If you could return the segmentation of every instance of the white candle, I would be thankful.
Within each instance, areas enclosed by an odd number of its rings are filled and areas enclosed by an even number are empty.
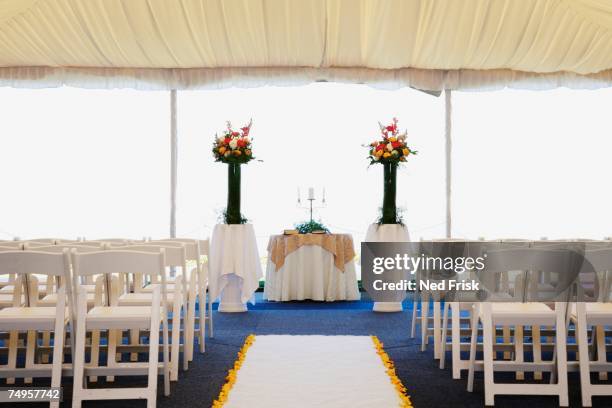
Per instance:
[[[310,187],[308,191],[308,198],[309,200],[313,200],[315,199],[314,194],[314,188],[312,187]]]
[[[322,193],[322,202],[325,202],[325,188],[323,188]]]
[[[298,193],[297,200],[299,204],[301,202],[301,198],[300,189],[298,186],[297,191],[297,195]]]

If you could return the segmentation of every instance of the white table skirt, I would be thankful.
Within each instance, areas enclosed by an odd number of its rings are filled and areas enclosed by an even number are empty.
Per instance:
[[[257,288],[262,274],[254,229],[251,224],[235,225],[219,224],[214,227],[211,241],[209,266],[210,280],[210,290],[212,298],[216,299],[221,296],[222,307],[225,301],[246,303],[250,299]],[[225,292],[231,293],[236,299],[223,299],[227,296]]]
[[[277,271],[275,265],[269,259],[267,265],[264,298],[275,301],[303,300],[307,299],[321,301],[356,300],[360,299],[354,263],[352,260],[346,263],[344,273],[335,267],[333,254],[316,245],[306,245],[287,255],[283,266]]]

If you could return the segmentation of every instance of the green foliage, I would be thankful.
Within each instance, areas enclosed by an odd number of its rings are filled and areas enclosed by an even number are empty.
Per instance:
[[[314,231],[324,231],[329,234],[329,230],[320,222],[316,221],[312,220],[314,221],[309,221],[294,225],[300,234],[306,234],[311,233]]]
[[[403,208],[397,208],[396,211],[396,215],[395,222],[383,222],[383,208],[379,206],[379,215],[376,221],[376,224],[380,225],[385,224],[398,224],[403,226],[404,224],[404,213],[405,209]]]
[[[229,224],[245,224],[249,222],[249,218],[248,220],[243,214],[240,214],[240,219],[236,222],[230,222],[233,220],[230,220],[227,213],[227,209],[225,209],[219,214],[218,218],[218,222],[220,223]]]

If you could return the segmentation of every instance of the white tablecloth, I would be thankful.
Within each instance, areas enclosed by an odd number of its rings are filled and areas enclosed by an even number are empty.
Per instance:
[[[405,225],[395,224],[384,224],[380,225],[376,224],[372,224],[368,229],[366,235],[365,242],[406,242],[410,241],[408,229]],[[403,310],[402,303],[400,302],[375,302],[373,308],[374,311],[379,312],[398,312]]]
[[[254,229],[251,224],[234,225],[218,224],[214,228],[211,240],[210,249],[209,271],[210,275],[210,291],[213,299],[217,299],[221,294],[222,298],[227,285],[239,286],[240,299],[244,304],[252,298],[253,293],[257,290],[262,273]]]
[[[307,245],[299,248],[286,256],[284,265],[278,270],[270,259],[267,264],[264,297],[269,300],[278,301],[301,300],[309,299],[319,301],[360,300],[354,263],[353,259],[345,264],[345,272],[340,271],[335,267],[333,254],[316,245]]]

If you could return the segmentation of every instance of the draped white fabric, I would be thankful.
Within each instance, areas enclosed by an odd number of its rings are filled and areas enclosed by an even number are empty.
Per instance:
[[[213,231],[211,242],[209,266],[210,278],[210,296],[216,300],[226,287],[231,284],[239,286],[241,303],[245,303],[251,299],[253,294],[259,286],[259,279],[263,277],[257,247],[255,233],[252,224],[235,225],[217,224]]]
[[[360,300],[354,261],[349,261],[345,266],[345,271],[340,271],[335,267],[333,254],[318,246],[308,245],[299,248],[286,256],[284,265],[277,270],[269,256],[266,271],[266,282],[264,290],[264,298],[275,301],[303,300],[307,299],[321,301]]]
[[[143,89],[192,89],[233,86],[296,85],[321,80],[364,83],[387,88],[410,86],[428,90],[493,88],[505,86],[540,89],[561,86],[592,88],[612,85],[612,2],[600,0],[500,0],[492,2],[477,0],[454,1],[430,0],[183,0],[169,2],[164,0],[2,0],[0,4],[0,68],[0,85],[37,87],[66,85],[103,88],[128,87]]]

